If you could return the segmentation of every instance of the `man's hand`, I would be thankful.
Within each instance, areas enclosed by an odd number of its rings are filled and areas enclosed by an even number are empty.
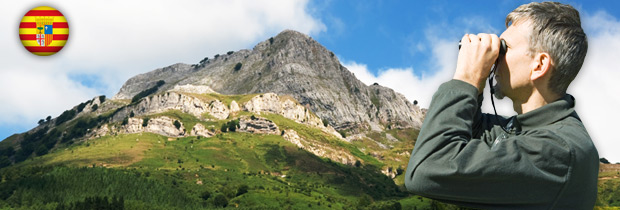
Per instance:
[[[480,95],[485,87],[485,80],[489,75],[492,66],[498,57],[499,51],[500,41],[497,35],[493,34],[480,34],[476,35],[470,34],[463,35],[461,42],[461,48],[459,52],[457,66],[453,79],[461,80],[470,84],[477,88],[478,88]]]

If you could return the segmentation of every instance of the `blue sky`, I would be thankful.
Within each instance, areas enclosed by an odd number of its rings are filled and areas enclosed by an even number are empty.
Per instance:
[[[0,74],[0,139],[31,129],[38,120],[49,115],[56,117],[65,110],[99,95],[106,95],[109,99],[118,91],[123,83],[132,76],[176,63],[196,63],[203,58],[233,50],[248,49],[285,29],[293,29],[308,34],[337,55],[342,63],[367,85],[377,82],[401,93],[411,100],[418,100],[423,107],[427,106],[437,86],[451,77],[455,65],[458,40],[466,33],[501,33],[505,28],[504,23],[505,15],[518,6],[529,1],[312,1],[308,0],[262,1],[223,0],[205,1],[71,1],[25,1],[0,3],[0,28],[4,28],[0,34],[2,64]],[[573,5],[581,12],[583,26],[590,39],[589,55],[582,71],[569,91],[578,99],[578,110],[602,155],[614,162],[620,162],[620,154],[607,148],[620,148],[610,130],[615,129],[605,119],[620,117],[617,110],[620,100],[614,78],[620,78],[615,68],[620,46],[620,5],[617,1],[560,1]],[[29,54],[20,44],[17,29],[19,22],[27,10],[44,4],[57,8],[68,18],[71,35],[65,49],[51,57],[39,57]],[[509,99],[498,102],[498,111],[505,116],[514,114]],[[482,107],[489,113],[489,104]]]

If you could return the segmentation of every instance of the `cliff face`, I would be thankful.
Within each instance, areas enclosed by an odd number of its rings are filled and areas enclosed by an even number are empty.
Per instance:
[[[158,89],[160,93],[174,88],[173,84],[178,86],[189,85],[209,88],[219,93],[230,95],[262,93],[272,92],[281,95],[289,95],[337,129],[383,130],[387,127],[420,128],[424,114],[419,108],[411,103],[402,95],[388,88],[377,85],[367,86],[357,79],[350,71],[340,64],[335,55],[310,37],[295,31],[286,30],[274,37],[260,43],[251,50],[243,50],[205,59],[196,65],[177,64],[133,77],[126,82],[114,99],[129,99],[140,92],[154,86],[157,81],[163,80],[167,83]]]

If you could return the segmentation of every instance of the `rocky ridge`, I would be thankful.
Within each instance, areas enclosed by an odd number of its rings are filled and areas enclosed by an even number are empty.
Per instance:
[[[139,75],[128,80],[113,99],[129,99],[141,91],[153,86],[158,80],[163,80],[167,83],[159,89],[159,93],[176,88],[168,84],[202,86],[206,86],[216,92],[229,95],[251,94],[272,92],[281,95],[289,95],[338,130],[362,131],[370,129],[382,130],[388,127],[420,128],[423,117],[423,111],[411,103],[401,94],[380,85],[367,86],[357,79],[349,70],[342,66],[335,55],[310,37],[297,31],[285,30],[276,36],[259,43],[251,50],[242,50],[203,59],[200,63],[192,65],[177,64]]]

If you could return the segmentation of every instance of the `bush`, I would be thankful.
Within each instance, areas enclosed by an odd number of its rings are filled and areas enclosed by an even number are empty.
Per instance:
[[[158,90],[158,88],[164,85],[165,83],[165,81],[161,80],[159,80],[156,84],[155,86],[140,92],[133,97],[131,102],[134,103],[145,97],[154,93]]]
[[[144,118],[143,121],[142,125],[143,127],[147,127],[148,125],[148,121],[151,119],[147,118]]]
[[[206,191],[202,192],[200,196],[203,200],[207,200],[211,197],[211,193],[209,191]]]
[[[178,129],[180,129],[181,125],[179,121],[177,120],[175,120],[173,124],[174,124],[174,126]]]
[[[234,68],[235,71],[237,71],[241,69],[242,65],[243,64],[239,62],[239,63],[236,64]]]
[[[236,129],[239,128],[239,120],[232,120],[227,123],[228,125],[228,130],[232,132],[236,132]]]
[[[216,207],[226,207],[228,204],[228,200],[224,195],[220,194],[219,194],[214,198],[213,203]]]
[[[344,138],[346,138],[346,132],[342,130],[337,132],[340,134],[342,134],[340,135]]]
[[[56,120],[55,125],[57,125],[57,126],[63,123],[72,119],[76,116],[76,111],[72,109],[71,110],[67,110],[62,113]]]
[[[237,192],[236,196],[239,196],[243,194],[247,193],[249,188],[248,185],[244,184],[240,186],[239,187],[237,190]]]

